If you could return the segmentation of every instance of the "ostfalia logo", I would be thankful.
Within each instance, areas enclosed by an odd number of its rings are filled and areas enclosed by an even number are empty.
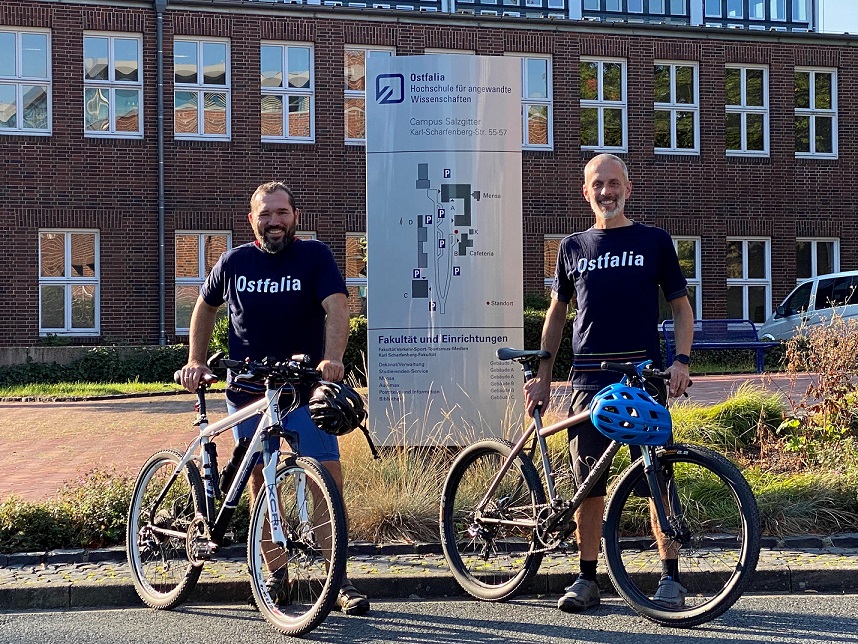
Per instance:
[[[376,102],[380,104],[395,104],[402,103],[404,99],[404,78],[402,74],[381,74],[376,77]]]

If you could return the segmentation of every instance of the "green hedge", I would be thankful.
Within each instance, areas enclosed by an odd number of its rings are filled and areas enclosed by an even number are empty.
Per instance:
[[[134,381],[149,382],[172,382],[173,373],[187,361],[187,347],[182,345],[151,347],[97,347],[90,349],[81,357],[67,364],[27,362],[23,364],[4,367],[0,367],[0,386],[12,386],[39,383],[51,384],[62,382],[92,382],[101,383]]]

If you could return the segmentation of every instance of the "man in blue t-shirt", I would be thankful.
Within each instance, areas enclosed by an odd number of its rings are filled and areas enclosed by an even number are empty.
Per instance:
[[[525,384],[524,393],[529,414],[540,404],[544,411],[549,403],[553,363],[561,342],[568,306],[573,297],[578,302],[573,327],[573,392],[570,415],[587,409],[594,395],[605,386],[620,380],[617,374],[600,370],[601,361],[636,362],[652,360],[657,367],[662,367],[658,334],[658,290],[662,291],[671,308],[674,321],[677,352],[675,362],[670,367],[669,395],[680,396],[689,385],[689,355],[693,333],[693,313],[687,297],[687,285],[670,237],[664,230],[632,221],[625,215],[625,204],[632,187],[624,161],[611,154],[599,154],[585,166],[583,192],[596,218],[592,228],[566,237],[560,244],[551,300],[542,333],[541,348],[551,353],[551,358],[541,361],[537,377]],[[557,603],[560,609],[568,612],[584,610],[600,604],[596,573],[608,475],[604,475],[576,513],[580,574]],[[576,483],[581,484],[610,441],[589,422],[570,430],[569,451]],[[678,607],[684,604],[685,589],[679,584],[676,555],[660,542],[663,575],[653,600],[666,606]]]
[[[348,292],[338,267],[328,247],[317,240],[301,240],[295,237],[300,212],[288,187],[281,182],[269,182],[258,187],[251,198],[248,219],[257,240],[230,250],[222,255],[203,284],[191,318],[188,362],[182,370],[182,384],[190,391],[196,391],[200,378],[207,373],[206,356],[219,307],[226,302],[229,316],[229,357],[234,360],[286,359],[297,354],[308,354],[326,381],[340,381],[344,376],[343,359],[349,332]],[[319,429],[311,419],[305,405],[287,415],[287,427],[299,434],[301,454],[317,459],[330,472],[341,492],[343,479],[337,438]],[[364,614],[371,608],[368,599],[356,590],[349,580],[345,578],[336,604],[346,614]],[[227,410],[231,413],[260,397],[227,388]],[[236,440],[253,436],[259,418],[253,417],[233,428]],[[251,474],[251,501],[256,496],[264,481],[260,463]],[[307,402],[307,392],[303,392],[302,401]]]

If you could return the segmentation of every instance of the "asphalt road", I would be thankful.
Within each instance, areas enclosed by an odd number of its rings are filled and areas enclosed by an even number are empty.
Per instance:
[[[359,618],[332,614],[320,627],[303,638],[304,642],[442,644],[585,644],[665,644],[678,641],[684,644],[752,643],[793,644],[858,644],[858,595],[807,595],[773,595],[744,597],[726,614],[710,624],[688,630],[663,628],[635,615],[620,599],[608,598],[597,611],[582,615],[562,614],[554,606],[555,598],[523,598],[504,604],[491,604],[465,600],[442,601],[375,602],[371,616]],[[291,640],[273,631],[255,611],[245,606],[191,604],[171,612],[156,612],[146,609],[8,613],[0,612],[0,644],[132,644],[136,643],[183,644],[190,642],[281,643]]]

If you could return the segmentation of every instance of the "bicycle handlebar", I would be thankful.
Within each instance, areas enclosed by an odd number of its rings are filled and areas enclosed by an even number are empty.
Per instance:
[[[603,370],[621,373],[631,379],[635,379],[640,377],[647,378],[655,378],[665,380],[670,380],[670,373],[650,367],[643,367],[638,373],[638,368],[632,363],[623,363],[601,362],[600,367]],[[689,381],[689,388],[693,383],[693,381]]]
[[[260,361],[247,360],[243,362],[235,360],[224,359],[220,361],[220,365],[233,371],[233,382],[257,383],[262,382],[269,377],[291,383],[315,383],[322,379],[322,373],[315,368],[310,366],[310,356],[305,354],[298,354],[285,361],[277,361],[272,358],[264,358]]]

